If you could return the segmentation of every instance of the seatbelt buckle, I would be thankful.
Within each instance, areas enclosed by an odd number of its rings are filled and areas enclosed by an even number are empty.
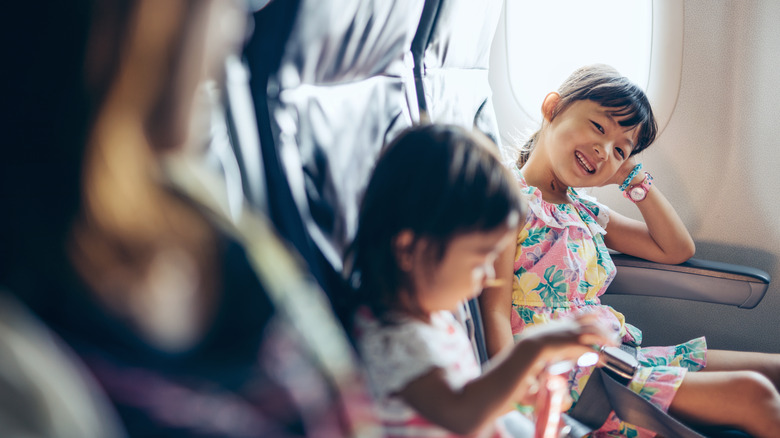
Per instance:
[[[627,352],[617,347],[603,346],[600,351],[600,355],[604,366],[604,370],[609,373],[617,380],[626,385],[634,376],[639,366],[638,360]]]

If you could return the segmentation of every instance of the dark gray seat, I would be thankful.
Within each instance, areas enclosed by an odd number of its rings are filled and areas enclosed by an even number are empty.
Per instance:
[[[753,308],[762,300],[768,288],[771,279],[768,273],[752,267],[698,259],[693,258],[679,265],[670,265],[655,263],[622,254],[612,254],[613,261],[618,268],[616,276],[607,291],[608,294],[650,296],[681,299],[735,306],[748,309]]]

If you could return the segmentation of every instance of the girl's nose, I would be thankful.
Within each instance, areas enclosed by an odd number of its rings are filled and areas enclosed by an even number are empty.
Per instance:
[[[491,281],[496,279],[495,273],[494,264],[489,262],[485,264],[485,277],[486,281]]]
[[[482,265],[475,270],[475,274],[479,279],[482,286],[485,287],[494,282],[495,278],[495,270],[492,261],[488,261]]]
[[[608,151],[611,145],[607,144],[600,144],[598,143],[594,145],[594,151],[597,158],[598,159],[602,161],[606,160],[609,155]]]

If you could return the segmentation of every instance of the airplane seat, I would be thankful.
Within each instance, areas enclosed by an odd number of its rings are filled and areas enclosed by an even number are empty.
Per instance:
[[[225,62],[226,81],[235,82],[220,87],[212,81],[207,81],[199,85],[196,98],[197,118],[201,129],[199,133],[201,137],[196,139],[196,144],[200,146],[190,156],[211,173],[218,175],[222,183],[217,187],[210,187],[216,198],[222,203],[221,208],[226,217],[235,222],[241,217],[245,199],[253,199],[253,205],[262,205],[265,199],[265,183],[251,184],[244,175],[262,175],[257,168],[248,173],[244,170],[248,164],[244,157],[245,145],[252,144],[256,147],[253,162],[260,164],[259,149],[256,132],[254,136],[247,136],[245,131],[255,126],[253,119],[251,124],[236,122],[235,118],[247,114],[254,114],[254,108],[241,108],[236,117],[232,108],[236,105],[234,94],[240,93],[240,82],[241,71],[240,61],[232,60],[238,63],[238,67],[231,62]],[[248,95],[248,83],[244,83],[244,93]],[[258,209],[266,213],[265,208]]]
[[[416,103],[410,104],[414,98],[410,48],[423,6],[420,0],[383,1],[339,0],[293,0],[272,2],[255,13],[256,29],[245,50],[251,76],[250,83],[257,114],[257,122],[268,189],[268,211],[279,232],[296,247],[330,297],[337,314],[340,309],[339,291],[343,286],[341,275],[344,254],[356,231],[359,201],[382,146],[417,119]]]
[[[421,116],[434,123],[451,123],[470,129],[475,128],[484,133],[500,146],[500,137],[491,98],[492,93],[488,80],[488,70],[490,49],[502,10],[503,1],[471,2],[467,0],[427,0],[421,20],[411,49],[415,62],[414,68],[415,80]]]
[[[445,123],[458,125],[470,130],[475,129],[483,133],[493,140],[500,149],[500,136],[491,97],[492,93],[488,79],[488,71],[490,48],[501,15],[503,0],[476,2],[465,0],[426,0],[421,19],[412,44],[412,55],[414,59],[414,76],[421,121],[436,123]],[[488,358],[483,337],[481,318],[477,299],[471,299],[456,315],[470,335],[475,352],[481,362],[485,363]]]
[[[765,271],[752,267],[708,260],[693,258],[679,265],[671,265],[656,263],[619,253],[612,252],[612,258],[618,268],[616,276],[605,293],[612,295],[633,295],[671,298],[735,306],[740,308],[749,309],[756,307],[766,294],[772,277]]]
[[[669,298],[733,306],[744,309],[751,309],[757,306],[764,297],[771,281],[770,275],[765,271],[752,267],[702,259],[692,258],[685,262],[677,265],[661,264],[619,253],[610,252],[617,269],[615,277],[602,298],[602,303],[611,304],[614,296],[641,296]],[[713,428],[701,430],[705,435],[714,438],[747,437],[742,431]]]
[[[0,355],[2,362],[0,375],[0,435],[7,437],[47,437],[122,438],[126,436],[116,411],[85,365],[51,329],[34,315],[27,306],[8,292],[0,290]]]

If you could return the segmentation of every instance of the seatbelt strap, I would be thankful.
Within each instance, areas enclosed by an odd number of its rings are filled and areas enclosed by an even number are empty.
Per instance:
[[[611,402],[604,388],[601,369],[596,367],[593,371],[575,406],[569,411],[569,415],[573,418],[595,430],[601,427],[606,421],[612,410]]]
[[[597,368],[591,375],[577,403],[571,412],[571,416],[597,430],[606,420],[612,409],[622,421],[651,430],[667,438],[704,438],[704,436],[688,427],[639,395],[632,391],[601,368]]]

